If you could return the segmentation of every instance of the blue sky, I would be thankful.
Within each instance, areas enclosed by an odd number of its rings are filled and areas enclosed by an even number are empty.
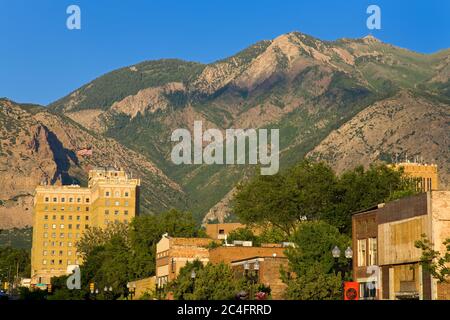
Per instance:
[[[269,39],[290,31],[300,31],[325,40],[332,40],[344,37],[361,37],[371,33],[383,41],[423,53],[429,53],[450,47],[450,0],[429,0],[425,1],[389,0],[343,0],[335,1],[313,0],[304,1],[298,0],[186,0],[182,1],[160,0],[0,0],[0,95],[17,101],[47,104],[69,93],[78,87],[111,70],[145,60],[164,58],[176,58],[207,63],[229,56],[260,40]],[[379,4],[382,14],[382,28],[371,32],[366,26],[366,9],[371,4]],[[66,8],[72,4],[80,5],[82,29],[70,31],[66,27]]]

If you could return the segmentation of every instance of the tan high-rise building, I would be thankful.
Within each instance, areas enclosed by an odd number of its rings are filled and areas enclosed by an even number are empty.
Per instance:
[[[419,191],[426,192],[439,189],[438,180],[438,172],[437,165],[433,164],[428,164],[404,162],[405,163],[400,163],[391,165],[392,168],[403,168],[405,175],[409,176],[409,177],[418,179],[417,182],[417,188]]]
[[[86,229],[90,227],[104,227],[114,222],[129,223],[138,213],[138,208],[140,179],[130,179],[125,171],[113,169],[96,169],[89,172],[88,187],[81,187],[77,185],[57,186],[40,185],[36,188],[34,198],[32,251],[31,256],[31,272],[32,284],[49,284],[51,277],[59,276],[67,274],[68,267],[81,264],[81,259],[77,253],[76,244]]]

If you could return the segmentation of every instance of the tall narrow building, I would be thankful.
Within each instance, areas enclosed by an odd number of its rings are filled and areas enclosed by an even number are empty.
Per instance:
[[[81,259],[76,249],[76,245],[86,228],[96,227],[105,228],[108,224],[117,222],[128,223],[139,213],[139,194],[140,180],[130,178],[124,170],[108,169],[96,169],[89,172],[88,187],[84,188],[78,185],[58,186],[38,186],[35,191],[33,217],[33,232],[31,262],[31,284],[41,286],[49,284],[52,277],[59,276],[67,274],[67,269],[82,263]]]
[[[438,169],[436,164],[426,164],[411,162],[404,162],[402,163],[392,164],[391,167],[397,169],[402,167],[406,176],[416,179],[416,186],[417,190],[422,192],[426,192],[439,189]]]

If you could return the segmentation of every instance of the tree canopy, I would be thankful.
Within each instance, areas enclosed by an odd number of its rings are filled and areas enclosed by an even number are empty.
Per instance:
[[[341,296],[341,282],[343,275],[342,273],[335,273],[335,266],[340,270],[350,269],[349,261],[341,255],[336,266],[331,251],[336,245],[343,251],[350,245],[351,241],[349,237],[340,233],[337,228],[322,221],[305,221],[299,225],[292,237],[295,247],[286,249],[285,253],[289,261],[289,270],[282,270],[282,276],[283,280],[288,286],[285,296],[289,299],[314,300],[331,299],[339,299]],[[289,276],[294,273],[293,277]]]
[[[338,177],[327,164],[311,162],[305,160],[295,166],[275,175],[269,176],[258,175],[249,181],[238,185],[233,204],[233,211],[239,218],[241,222],[251,225],[273,226],[280,229],[288,236],[292,234],[300,222],[306,220],[323,220],[337,227],[342,232],[349,233],[351,229],[351,214],[380,203],[415,193],[415,184],[409,179],[404,178],[402,170],[396,170],[382,164],[370,166],[366,171],[362,166],[345,172]]]

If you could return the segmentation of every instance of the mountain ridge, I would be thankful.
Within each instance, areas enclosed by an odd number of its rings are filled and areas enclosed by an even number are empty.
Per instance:
[[[448,136],[443,128],[449,123],[450,89],[450,49],[431,54],[417,53],[385,43],[372,37],[326,41],[298,32],[291,32],[269,40],[261,41],[229,57],[207,64],[170,59],[147,61],[118,69],[97,78],[48,106],[48,112],[67,117],[96,135],[113,139],[149,161],[180,188],[184,204],[174,201],[172,205],[192,211],[199,221],[205,218],[223,220],[228,213],[227,204],[232,197],[232,190],[239,181],[252,175],[254,171],[250,166],[233,166],[205,165],[177,166],[170,162],[171,132],[178,128],[192,128],[193,120],[202,120],[205,128],[280,128],[280,161],[282,168],[292,165],[304,157],[327,161],[341,172],[358,162],[350,160],[356,155],[346,148],[342,141],[350,140],[365,154],[370,152],[378,156],[362,157],[368,161],[378,160],[393,152],[420,155],[441,165],[443,186],[448,183],[448,153],[439,150],[448,148]],[[427,139],[422,139],[420,145],[414,146],[409,137],[414,130],[426,132]],[[363,140],[351,130],[352,120],[362,122]],[[397,140],[385,144],[377,142],[377,138],[389,140],[384,133],[390,129]],[[407,101],[411,106],[411,119],[402,111],[395,111],[394,103],[407,110]],[[394,112],[393,119],[375,111],[380,107],[386,106],[386,112]],[[419,116],[428,117],[433,125],[427,128]],[[430,141],[439,141],[441,148],[428,148]],[[340,144],[345,152],[332,153]],[[377,117],[384,118],[386,123],[379,124]],[[424,111],[424,107],[433,110],[430,115]],[[366,117],[371,126],[363,126]],[[402,149],[397,146],[402,144],[408,145]],[[346,134],[335,134],[341,130]],[[356,141],[370,141],[363,144]]]

